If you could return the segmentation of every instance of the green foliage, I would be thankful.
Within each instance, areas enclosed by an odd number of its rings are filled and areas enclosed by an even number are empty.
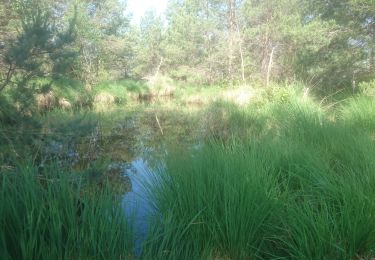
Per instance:
[[[85,195],[82,191],[81,181],[78,176],[64,172],[56,166],[46,167],[41,174],[33,164],[21,164],[9,169],[1,168],[0,181],[1,188],[0,205],[0,250],[1,259],[32,259],[71,258],[80,259],[125,258],[131,255],[132,249],[132,243],[131,232],[118,201],[108,189],[92,196]]]
[[[168,24],[165,41],[166,65],[171,76],[178,80],[187,81],[194,84],[209,84],[216,83],[223,80],[228,76],[227,70],[227,53],[228,49],[225,35],[227,23],[225,20],[226,3],[223,1],[213,1],[209,0],[201,1],[187,0],[189,1],[171,1],[167,10],[167,18]]]
[[[0,105],[1,103],[0,110],[0,121],[2,125],[16,124],[20,119],[18,114],[16,108],[10,104],[8,98],[7,98],[4,96],[0,96]]]
[[[48,1],[14,1],[14,7],[20,18],[21,22],[22,30],[15,43],[6,56],[6,61],[16,67],[16,69],[25,70],[33,75],[42,76],[45,72],[47,63],[55,63],[55,69],[62,66],[58,61],[66,63],[70,55],[74,56],[74,52],[63,52],[65,46],[74,41],[74,16],[70,22],[66,24],[63,30],[59,30],[52,17],[52,8],[47,6]]]
[[[330,42],[324,47],[319,49],[315,54],[311,53],[312,62],[310,67],[320,68],[321,71],[316,71],[316,75],[325,87],[329,87],[329,85],[350,86],[353,81],[358,81],[365,80],[369,77],[373,77],[372,66],[374,60],[373,54],[374,49],[373,32],[374,16],[375,6],[373,1],[321,1],[306,1],[305,15],[311,17],[310,22],[319,21],[323,24],[327,22],[333,24],[329,34]]]
[[[163,47],[165,35],[163,22],[161,17],[158,17],[155,13],[151,12],[147,12],[142,18],[140,22],[139,28],[136,33],[138,37],[137,38],[136,46],[134,47],[135,51],[135,64],[134,71],[135,75],[142,77],[154,75],[159,72],[160,68],[163,64],[164,55],[164,51]]]
[[[374,22],[374,5],[372,1],[308,1],[302,0],[284,1],[252,1],[192,0],[170,1],[166,11],[166,20],[152,12],[147,12],[138,25],[131,25],[126,10],[126,2],[117,0],[85,1],[80,0],[57,2],[49,0],[38,1],[13,0],[4,7],[11,10],[6,15],[2,9],[0,16],[1,29],[0,47],[5,51],[1,53],[0,80],[0,90],[7,85],[21,86],[20,92],[32,92],[23,101],[35,93],[28,82],[29,78],[62,76],[81,80],[85,86],[91,87],[102,81],[115,81],[128,77],[140,79],[149,79],[160,74],[182,83],[190,85],[208,85],[217,84],[230,85],[249,81],[268,85],[273,81],[278,82],[299,80],[306,82],[327,96],[339,89],[355,88],[363,81],[373,80],[374,52],[373,34]]]
[[[99,1],[73,1],[75,5],[70,5],[70,10],[67,15],[69,17],[74,16],[75,10],[77,10],[76,24],[75,28],[77,31],[77,38],[74,44],[75,49],[79,51],[79,56],[74,65],[73,75],[86,83],[95,84],[99,81],[108,78],[114,80],[128,75],[128,67],[129,63],[128,59],[131,55],[131,51],[128,34],[129,18],[125,12],[126,6],[126,1],[111,0]]]

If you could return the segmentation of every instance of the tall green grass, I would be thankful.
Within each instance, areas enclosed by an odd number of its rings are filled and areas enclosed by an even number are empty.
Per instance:
[[[359,128],[368,131],[373,134],[375,133],[375,103],[373,97],[359,96],[358,97],[352,98],[345,102],[341,108],[339,112],[340,116],[340,119],[351,126],[355,128]]]
[[[309,259],[369,259],[375,255],[375,145],[373,140],[361,126],[353,128],[346,118],[340,118],[341,122],[332,122],[320,107],[308,101],[295,101],[285,103],[271,104],[262,115],[260,123],[266,133],[261,135],[250,132],[246,137],[237,135],[236,130],[232,132],[232,137],[225,140],[217,139],[212,140],[199,149],[170,151],[165,166],[153,178],[152,185],[146,186],[157,213],[153,218],[148,240],[144,246],[143,259]],[[235,115],[234,120],[247,120]]]
[[[99,194],[89,195],[83,191],[79,175],[71,174],[64,172],[56,166],[50,166],[42,172],[30,162],[26,164],[20,164],[13,168],[6,169],[2,164],[0,179],[0,259],[125,259],[132,254],[132,238],[131,229],[125,218],[119,202],[111,193],[109,189],[105,189]]]

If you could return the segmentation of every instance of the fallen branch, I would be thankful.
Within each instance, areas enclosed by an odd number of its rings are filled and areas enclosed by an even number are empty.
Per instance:
[[[159,120],[157,116],[157,114],[155,114],[155,118],[159,128],[162,135],[164,135],[163,130],[160,124]]]

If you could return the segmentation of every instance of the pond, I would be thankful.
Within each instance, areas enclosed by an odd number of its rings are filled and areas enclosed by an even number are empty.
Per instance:
[[[145,184],[152,184],[152,172],[146,161],[142,158],[138,158],[124,168],[124,175],[130,179],[131,183],[131,191],[124,195],[122,203],[127,219],[129,219],[134,228],[135,252],[136,255],[140,255],[141,251],[142,245],[146,237],[149,225],[149,218],[155,211],[153,207],[150,199],[148,195],[147,188]]]
[[[44,143],[48,143],[45,153],[54,158],[58,158],[78,169],[89,167],[95,167],[95,161],[99,161],[99,166],[102,159],[110,164],[108,169],[99,170],[89,177],[93,185],[100,182],[107,177],[115,192],[123,197],[122,206],[126,216],[134,230],[135,254],[140,255],[143,242],[146,238],[149,226],[149,220],[155,210],[149,197],[151,186],[155,176],[153,169],[160,168],[169,150],[177,145],[194,149],[199,148],[198,141],[204,134],[205,128],[197,124],[191,115],[168,110],[164,111],[145,111],[140,108],[138,112],[116,111],[116,115],[112,117],[107,115],[102,118],[102,122],[97,118],[84,121],[71,119],[72,125],[70,139],[67,139],[67,135],[53,136]],[[49,128],[59,129],[60,125],[56,123]],[[76,121],[80,122],[79,127],[77,125]],[[70,127],[69,122],[65,128]],[[95,124],[96,120],[100,124]]]

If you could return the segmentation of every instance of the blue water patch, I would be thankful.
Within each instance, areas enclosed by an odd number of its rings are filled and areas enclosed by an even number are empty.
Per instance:
[[[125,195],[123,199],[122,205],[125,211],[127,219],[131,220],[131,224],[133,227],[135,247],[134,251],[137,256],[141,255],[142,245],[146,238],[149,226],[149,222],[150,216],[154,213],[154,209],[151,204],[151,201],[148,197],[147,187],[152,181],[152,173],[145,160],[141,159],[137,159],[127,166],[124,173],[128,178],[129,176],[132,186],[132,190]]]

